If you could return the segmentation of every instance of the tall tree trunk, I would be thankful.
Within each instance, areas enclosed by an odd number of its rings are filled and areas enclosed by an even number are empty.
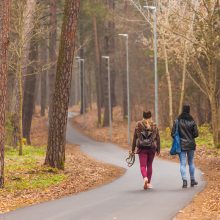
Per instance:
[[[97,20],[95,15],[93,18],[93,25],[94,39],[95,43],[96,59],[96,71],[95,69],[96,86],[97,104],[98,122],[98,126],[102,125],[101,124],[101,61],[100,46],[98,37],[97,24]]]
[[[9,35],[10,11],[11,1],[9,0],[4,0],[0,2],[0,31],[1,29],[0,36],[0,89],[0,141],[0,188],[4,187],[4,156],[5,136],[5,118],[6,96],[7,85],[8,63],[8,53]]]
[[[92,110],[92,103],[93,99],[92,101],[93,96],[92,89],[92,80],[93,78],[92,71],[93,70],[89,69],[88,78],[87,84],[87,88],[86,92],[87,91],[86,95],[88,98],[88,106],[89,110]]]
[[[60,45],[55,84],[55,91],[53,96],[53,100],[51,106],[51,116],[49,119],[49,131],[47,153],[46,152],[45,164],[55,167],[59,169],[64,169],[65,157],[66,131],[68,111],[68,107],[70,92],[71,80],[74,55],[76,37],[77,21],[78,21],[79,9],[80,0],[66,0],[65,6]]]
[[[45,69],[43,69],[41,73],[41,84],[40,82],[41,90],[41,116],[45,116],[46,103],[47,91],[46,87],[47,85],[47,70]],[[40,45],[40,62],[42,66],[45,66],[47,63],[47,49],[44,48],[47,48],[47,43],[46,39],[43,39]]]
[[[114,107],[118,104],[116,102],[115,85],[116,76],[115,63],[115,34],[116,36],[115,27],[115,17],[111,18],[111,21],[109,21],[110,39],[110,46],[111,64],[111,102],[113,107]],[[109,0],[109,6],[110,10],[114,11],[115,9],[115,0]]]
[[[16,101],[14,99],[14,90],[16,81],[15,78],[15,71],[9,69],[8,73],[7,88],[7,95],[6,99],[8,100],[6,104],[6,111],[11,112],[12,112],[12,106],[15,104],[12,102]]]
[[[37,70],[38,50],[38,46],[36,37],[36,33],[34,30],[33,34],[33,38],[32,36],[30,44],[29,60],[32,64],[28,66],[27,71],[27,75],[25,80],[24,89],[23,111],[22,117],[23,127],[23,137],[26,138],[28,144],[31,144],[30,135],[31,126],[35,103],[35,92],[37,75],[36,74]]]
[[[126,119],[128,116],[128,108],[127,99],[128,101],[127,96],[127,82],[126,73],[126,69],[123,69],[122,72],[121,76],[122,86],[122,92],[123,98],[122,100],[123,104],[122,102],[123,112],[123,119]],[[128,15],[128,2],[126,1],[124,1],[124,13],[125,13],[127,17]],[[124,63],[126,59],[126,55],[124,52],[123,57],[124,57],[123,61]],[[125,62],[124,65],[122,66],[126,67],[126,66]]]
[[[220,147],[220,117],[219,112],[220,114],[220,106],[218,105],[218,101],[216,96],[214,95],[216,94],[211,94],[209,98],[210,100],[211,109],[212,117],[212,125],[213,135],[213,139],[214,145]]]
[[[115,79],[114,55],[115,45],[114,35],[115,30],[115,26],[113,18],[108,18],[111,19],[107,22],[105,31],[106,35],[104,40],[105,54],[111,56],[111,74],[111,78],[114,79]],[[112,114],[112,105],[111,108],[110,113],[109,110],[109,98],[108,90],[106,89],[104,91],[104,117],[103,126],[109,126],[109,114]],[[103,74],[104,78],[103,85],[104,83],[104,88],[109,88],[108,87],[108,72],[106,67],[105,70]],[[115,98],[114,85],[111,85],[111,95],[112,93],[111,100],[113,102],[110,102],[116,104]],[[115,4],[114,0],[108,0],[108,7],[110,10],[114,10],[115,6]],[[112,83],[116,82],[113,80],[114,81],[111,80]]]
[[[179,115],[181,113],[184,99],[185,91],[185,86],[186,76],[187,60],[187,44],[185,41],[184,50],[183,64],[182,81],[181,89],[180,98],[179,111]]]
[[[164,38],[164,35],[163,37],[163,41],[164,39],[163,45],[165,60],[166,75],[168,86],[168,90],[169,106],[169,124],[170,128],[172,127],[173,123],[173,100],[172,87],[170,74],[169,69],[168,56],[167,52],[166,45]]]
[[[30,48],[30,42],[34,25],[34,14],[36,10],[37,3],[36,0],[27,0],[26,3],[24,12],[23,17],[24,26],[22,27],[25,28],[21,31],[23,31],[23,36],[24,38],[22,39],[23,49],[22,55],[24,55],[21,57],[22,61],[22,71],[23,75],[26,75],[27,73],[27,66],[29,54]],[[23,2],[20,3],[23,4]]]
[[[19,109],[19,99],[20,101],[19,92],[19,85],[17,73],[16,72],[15,81],[15,86],[13,90],[12,105],[12,117],[13,135],[13,145],[16,149],[18,145],[20,139],[22,139],[19,134],[23,133],[22,132],[22,130],[20,133],[19,118],[20,120]],[[22,123],[21,124],[22,126]]]
[[[51,105],[53,97],[54,92],[54,88],[56,69],[56,64],[57,58],[56,58],[57,32],[57,14],[56,16],[57,10],[57,0],[50,0],[50,25],[51,29],[49,39],[49,58],[51,65],[51,67],[48,73],[49,75],[49,97],[49,118],[51,114]]]
[[[16,110],[17,110],[15,114],[16,114],[15,119],[16,117],[15,123],[19,123],[17,124],[15,124],[15,129],[18,128],[17,130],[18,134],[19,148],[19,155],[22,155],[23,141],[23,130],[22,119],[23,113],[22,115],[23,110],[22,106],[23,100],[23,83],[22,66],[20,61],[19,66],[19,67],[17,75],[17,89],[18,93],[15,95],[17,96],[16,101]]]
[[[14,112],[14,121],[13,119],[14,127],[14,141],[18,140],[19,148],[19,155],[22,155],[23,141],[23,135],[22,118],[23,112],[22,114],[23,96],[23,76],[24,76],[27,69],[26,66],[27,68],[28,61],[27,61],[30,44],[31,34],[33,30],[33,17],[35,10],[36,4],[36,0],[28,0],[25,5],[26,6],[23,6],[23,2],[19,1],[17,1],[17,5],[16,5],[19,11],[17,18],[18,20],[17,30],[16,34],[18,35],[18,40],[17,42],[18,48],[16,52],[17,56],[16,72],[16,76],[15,91],[16,97]]]

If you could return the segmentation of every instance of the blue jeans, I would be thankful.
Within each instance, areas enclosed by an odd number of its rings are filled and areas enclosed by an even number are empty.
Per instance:
[[[189,168],[190,178],[191,180],[195,180],[195,176],[194,175],[195,171],[194,160],[194,150],[190,150],[188,151],[183,151],[179,154],[180,162],[180,169],[181,175],[183,180],[187,180],[186,171],[186,157],[188,158],[188,162]]]

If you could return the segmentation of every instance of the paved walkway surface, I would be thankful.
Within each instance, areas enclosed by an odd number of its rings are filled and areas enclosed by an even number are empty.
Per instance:
[[[182,184],[180,177],[178,164],[172,162],[155,159],[153,169],[153,178],[152,183],[155,189],[144,191],[142,188],[143,181],[140,174],[138,160],[136,157],[136,162],[133,167],[129,168],[123,176],[111,183],[95,189],[53,201],[43,203],[14,211],[4,215],[0,215],[0,219],[9,220],[168,220],[173,218],[179,210],[183,208],[191,201],[194,196],[204,188],[205,184],[200,171],[196,169],[196,177],[199,182],[199,186],[182,190],[181,186]],[[67,142],[81,145],[82,151],[95,158],[102,161],[126,168],[125,159],[127,155],[126,151],[112,144],[96,142],[81,134],[69,124],[67,130]]]

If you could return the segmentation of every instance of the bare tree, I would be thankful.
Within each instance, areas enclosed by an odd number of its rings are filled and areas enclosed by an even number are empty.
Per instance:
[[[31,127],[33,112],[34,114],[35,100],[35,91],[37,79],[36,71],[37,73],[38,51],[38,44],[36,32],[36,28],[33,32],[33,37],[31,38],[30,47],[29,58],[29,62],[32,64],[27,67],[27,69],[28,75],[25,77],[24,92],[23,104],[22,109],[23,109],[22,113],[23,113],[22,117],[23,137],[27,140],[27,144],[31,145],[30,134]]]
[[[11,57],[10,67],[15,73],[15,77],[16,83],[15,81],[14,95],[15,99],[13,99],[13,109],[14,117],[15,138],[19,143],[19,155],[22,155],[23,141],[23,133],[22,118],[23,112],[22,114],[23,108],[22,110],[23,102],[23,78],[26,74],[27,68],[29,63],[28,60],[28,55],[30,47],[30,42],[34,25],[35,21],[33,17],[37,10],[36,7],[36,0],[31,0],[25,1],[23,0],[13,1],[13,12],[12,17],[13,21],[12,28],[12,32],[15,37],[11,45],[10,50],[12,58]]]
[[[212,125],[213,133],[213,140],[215,145],[219,147],[220,141],[220,79],[219,68],[220,56],[219,58],[220,50],[219,44],[220,28],[220,22],[219,24],[220,16],[219,9],[220,5],[219,0],[215,0],[213,1],[203,1],[200,6],[196,11],[196,15],[194,31],[194,40],[193,49],[191,53],[191,63],[190,67],[191,71],[189,70],[191,77],[195,76],[194,77],[196,83],[207,96],[209,100],[211,108]],[[194,5],[190,4],[193,11],[195,11]]]

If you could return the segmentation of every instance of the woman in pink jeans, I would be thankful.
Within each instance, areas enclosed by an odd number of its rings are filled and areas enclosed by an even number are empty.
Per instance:
[[[150,111],[144,111],[143,114],[143,118],[142,120],[137,122],[134,133],[133,143],[132,146],[132,153],[135,153],[136,146],[137,148],[137,153],[139,156],[140,165],[141,173],[143,177],[144,181],[144,189],[151,188],[152,188],[151,182],[152,172],[152,166],[155,155],[155,154],[159,155],[160,153],[160,140],[159,131],[156,125],[153,121],[152,119],[152,115]]]

